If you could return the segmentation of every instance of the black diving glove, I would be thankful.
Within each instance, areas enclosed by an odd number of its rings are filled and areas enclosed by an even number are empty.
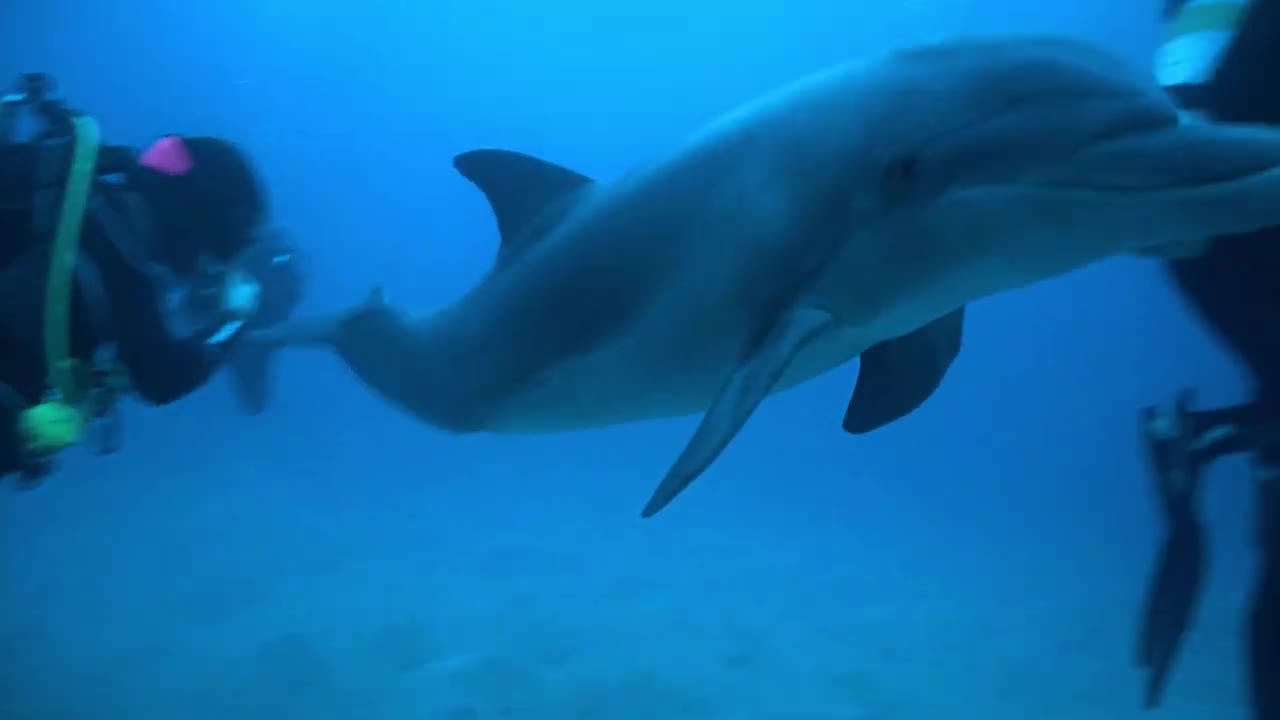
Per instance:
[[[257,312],[262,290],[258,281],[244,270],[232,269],[207,274],[197,279],[189,289],[182,310],[196,329],[196,335],[205,338],[207,345],[225,348],[241,335]]]

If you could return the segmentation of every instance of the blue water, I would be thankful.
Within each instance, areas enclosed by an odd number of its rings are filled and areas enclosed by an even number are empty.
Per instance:
[[[126,451],[108,459],[70,452],[56,477],[31,494],[0,492],[0,719],[9,720],[293,719],[414,720],[1063,720],[1143,718],[1131,642],[1159,520],[1137,442],[1136,410],[1194,384],[1206,404],[1241,398],[1241,380],[1150,261],[1118,260],[972,306],[963,353],[934,400],[908,419],[867,437],[844,436],[838,425],[857,370],[850,366],[769,400],[709,474],[657,519],[639,521],[640,506],[692,431],[696,417],[548,437],[448,437],[384,406],[327,354],[296,352],[281,358],[276,404],[261,418],[240,417],[223,378],[172,408],[126,407]],[[1156,45],[1158,2],[855,2],[829,0],[585,2],[542,0],[329,3],[269,0],[204,3],[45,0],[0,6],[0,75],[36,69],[57,74],[67,97],[100,120],[109,141],[140,144],[164,132],[222,134],[252,149],[272,187],[275,215],[307,244],[315,277],[305,313],[347,307],[380,283],[398,304],[429,309],[454,299],[485,271],[496,249],[496,228],[482,196],[451,169],[452,155],[477,146],[509,147],[545,157],[606,181],[666,150],[708,119],[753,95],[845,58],[967,31],[1050,30],[1092,38],[1144,64]],[[1244,466],[1223,462],[1207,482],[1205,504],[1213,542],[1210,587],[1161,714],[1164,719],[1244,719],[1240,637],[1252,559]]]

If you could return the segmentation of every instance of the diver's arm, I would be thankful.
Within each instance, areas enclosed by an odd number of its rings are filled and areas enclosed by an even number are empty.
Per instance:
[[[34,189],[38,155],[38,149],[31,144],[21,143],[0,143],[0,208],[24,207],[30,202],[31,194]]]
[[[120,360],[127,369],[133,389],[147,401],[159,405],[171,403],[189,394],[204,384],[220,367],[236,337],[217,343],[207,342],[203,336],[176,337],[171,334],[165,320],[162,295],[151,278],[119,254],[109,242],[94,243],[101,251],[95,253],[105,292],[111,303],[112,319]]]
[[[217,371],[225,358],[225,348],[231,343],[210,344],[201,337],[176,338],[170,335],[155,291],[138,289],[127,300],[113,293],[119,357],[128,371],[132,388],[147,401],[159,405],[171,403],[198,389]]]

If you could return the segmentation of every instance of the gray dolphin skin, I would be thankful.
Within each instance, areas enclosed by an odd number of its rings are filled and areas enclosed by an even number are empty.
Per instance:
[[[960,39],[894,52],[875,61],[840,65],[762,97],[719,118],[665,158],[607,185],[537,158],[501,150],[478,150],[457,156],[454,166],[488,196],[503,240],[494,268],[462,298],[440,311],[414,318],[374,296],[347,314],[262,334],[255,340],[263,347],[312,342],[335,349],[354,372],[383,397],[430,424],[455,432],[531,433],[563,431],[703,412],[703,420],[642,511],[645,518],[661,510],[714,461],[765,397],[862,357],[861,371],[843,423],[850,433],[868,432],[911,412],[934,392],[959,350],[964,307],[975,300],[1059,275],[1119,253],[1157,254],[1207,238],[1280,224],[1280,130],[1185,120],[1150,78],[1103,51],[1066,38],[1026,35]]]

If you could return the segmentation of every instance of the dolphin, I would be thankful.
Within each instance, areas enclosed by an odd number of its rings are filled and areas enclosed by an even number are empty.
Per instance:
[[[710,123],[665,157],[608,184],[532,156],[492,148],[457,155],[454,166],[487,196],[502,238],[494,268],[456,302],[430,314],[412,315],[385,302],[379,290],[351,311],[263,333],[251,341],[265,352],[287,344],[314,344],[333,349],[358,376],[386,399],[430,424],[455,432],[531,433],[564,431],[703,412],[700,424],[641,512],[646,518],[663,509],[719,456],[764,398],[861,357],[863,363],[843,424],[850,433],[869,432],[914,410],[934,392],[960,348],[964,308],[973,301],[1062,274],[1117,254],[1150,253],[1280,223],[1280,129],[1186,120],[1152,79],[1103,50],[1067,37],[1019,35],[959,38],[838,65],[749,102]]]

